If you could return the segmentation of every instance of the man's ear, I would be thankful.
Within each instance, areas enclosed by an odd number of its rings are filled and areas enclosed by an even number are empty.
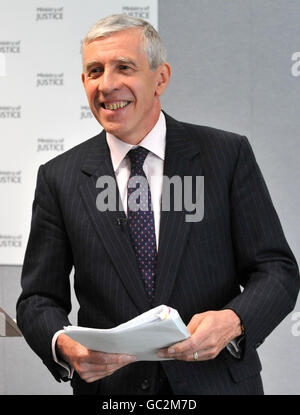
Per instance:
[[[81,75],[81,79],[84,86],[85,83],[85,75],[83,72]]]
[[[157,96],[161,96],[168,86],[170,80],[171,74],[171,69],[170,65],[166,62],[162,64],[156,69],[157,73],[157,83],[155,92]]]

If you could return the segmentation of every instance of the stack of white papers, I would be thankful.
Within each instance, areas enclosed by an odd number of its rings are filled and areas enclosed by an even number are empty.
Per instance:
[[[74,326],[70,326],[64,327],[64,333],[74,340],[91,350],[113,353],[123,353],[136,355],[138,361],[145,360],[149,361],[164,360],[171,360],[168,358],[161,358],[157,356],[158,349],[168,347],[176,343],[184,340],[191,336],[186,326],[183,322],[178,312],[174,309],[165,305],[161,305],[150,310],[140,315],[129,321],[111,329],[98,329]]]

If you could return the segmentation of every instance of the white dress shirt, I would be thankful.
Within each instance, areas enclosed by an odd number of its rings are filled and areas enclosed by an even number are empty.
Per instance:
[[[149,152],[144,161],[143,169],[148,180],[151,193],[151,200],[154,217],[156,240],[156,245],[158,248],[159,240],[160,210],[162,189],[166,139],[166,123],[164,114],[161,112],[158,120],[153,128],[138,145],[129,144],[119,139],[108,133],[106,135],[107,141],[110,151],[113,167],[115,174],[124,211],[127,215],[127,186],[131,170],[130,160],[126,156],[130,150],[139,146],[146,148]]]

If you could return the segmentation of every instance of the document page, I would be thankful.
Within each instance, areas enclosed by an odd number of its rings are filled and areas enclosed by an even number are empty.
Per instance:
[[[178,312],[174,309],[165,305],[160,305],[140,315],[129,321],[111,329],[100,329],[72,326],[64,327],[64,333],[74,340],[80,343],[91,350],[115,353],[124,353],[137,355],[137,361],[146,360],[150,361],[161,360],[172,360],[168,358],[161,358],[157,356],[158,349],[166,347],[190,337],[190,334],[186,326],[183,322]]]

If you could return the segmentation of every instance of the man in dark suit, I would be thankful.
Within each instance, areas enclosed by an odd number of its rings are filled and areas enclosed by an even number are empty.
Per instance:
[[[83,82],[92,112],[104,129],[101,133],[41,166],[39,170],[33,210],[31,230],[22,273],[22,292],[17,305],[18,323],[26,339],[58,381],[69,377],[76,394],[262,394],[261,367],[256,349],[266,337],[294,307],[299,288],[299,274],[295,259],[286,241],[265,184],[248,141],[245,137],[219,130],[176,121],[161,111],[160,97],[167,87],[171,74],[158,33],[147,23],[127,16],[117,15],[102,20],[91,29],[83,43]],[[178,310],[191,334],[191,338],[158,352],[160,356],[174,359],[157,362],[136,362],[134,356],[90,351],[61,332],[63,326],[69,325],[68,315],[71,309],[69,275],[73,266],[75,270],[75,291],[79,302],[78,325],[99,328],[112,328],[160,304],[166,304]],[[160,210],[162,196],[167,190],[163,178],[204,177],[204,217],[197,221],[186,221],[187,208]],[[137,172],[148,180],[150,190],[146,199],[150,204],[143,219],[131,209],[129,202],[129,179]],[[100,191],[99,178],[112,177],[116,184],[116,199],[121,201],[119,210],[102,210],[97,203]],[[143,249],[149,259],[146,268],[140,254]],[[154,176],[159,178],[154,187],[150,178]],[[142,236],[147,233],[148,247]]]

